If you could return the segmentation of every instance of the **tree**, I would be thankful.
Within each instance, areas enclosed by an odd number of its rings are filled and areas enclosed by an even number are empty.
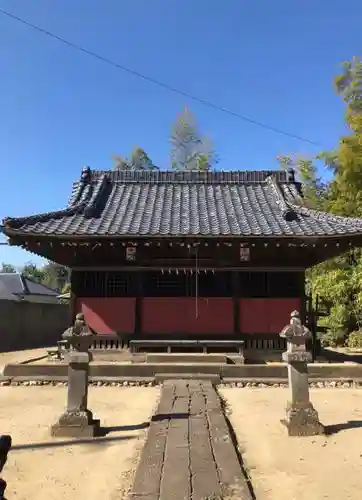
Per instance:
[[[43,274],[42,283],[43,284],[55,289],[61,290],[63,287],[69,283],[70,274],[70,270],[66,267],[62,265],[49,261],[42,269]]]
[[[342,72],[334,78],[334,86],[338,94],[343,97],[348,106],[347,113],[350,114],[362,114],[362,61],[360,57],[355,56],[349,61],[344,61],[342,64]]]
[[[186,106],[183,111],[177,117],[173,126],[170,140],[171,146],[170,156],[172,169],[180,170],[209,170],[219,161],[216,155],[209,138],[201,136],[194,117],[191,111]]]
[[[21,272],[23,276],[33,280],[39,283],[42,283],[45,277],[45,273],[42,269],[37,267],[34,263],[30,262],[28,262],[22,267]]]
[[[303,188],[303,195],[305,202],[305,204],[311,208],[323,210],[326,206],[326,202],[328,191],[328,186],[318,174],[317,171],[317,167],[315,162],[316,158],[297,154],[292,154],[287,156],[278,156],[277,159],[279,162],[282,169],[286,170],[289,168],[293,168],[302,182]]]
[[[334,178],[330,185],[331,191],[330,209],[335,213],[345,215],[360,217],[362,216],[362,62],[360,58],[355,57],[350,61],[342,63],[342,73],[336,76],[334,83],[336,91],[343,99],[346,104],[345,122],[351,132],[340,139],[339,144],[335,151],[331,152],[322,153],[321,157],[326,160],[326,164],[333,168]],[[333,158],[332,164],[327,161]]]
[[[27,277],[37,282],[54,289],[59,290],[63,288],[69,281],[70,272],[69,269],[62,265],[53,262],[47,261],[49,262],[42,267],[37,267],[34,263],[30,262],[26,263],[21,270],[23,276]]]
[[[347,216],[362,217],[362,61],[354,57],[351,61],[343,63],[341,73],[335,78],[334,83],[337,94],[342,97],[346,105],[345,121],[350,133],[343,136],[334,150],[321,152],[313,159],[306,162],[292,156],[278,157],[283,167],[296,166],[300,176],[306,185],[304,190],[306,203],[320,210],[329,211],[335,214]],[[354,346],[358,345],[362,348],[362,251],[357,249],[314,267],[307,272],[307,285],[314,299],[318,296],[321,300],[330,307],[328,316],[319,323],[328,328],[328,334],[322,338],[332,345],[343,343],[348,338]],[[333,172],[333,179],[326,185],[320,183],[315,166],[320,159]]]
[[[16,273],[16,269],[13,265],[5,263],[2,263],[0,272],[3,273]]]
[[[146,152],[142,148],[138,147],[134,147],[131,153],[129,158],[117,155],[113,155],[114,163],[115,161],[114,168],[116,170],[154,170],[159,169],[154,164]]]

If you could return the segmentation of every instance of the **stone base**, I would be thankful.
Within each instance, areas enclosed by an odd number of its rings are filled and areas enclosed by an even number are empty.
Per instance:
[[[311,403],[305,407],[301,407],[290,405],[288,406],[287,411],[286,418],[280,422],[287,427],[289,436],[309,436],[322,435],[325,433],[324,426],[319,422],[318,412],[314,408]]]
[[[87,411],[70,412],[66,412],[61,416],[56,424],[51,427],[51,436],[56,437],[66,437],[83,438],[96,437],[100,435],[100,421],[93,419],[92,411],[86,410]]]

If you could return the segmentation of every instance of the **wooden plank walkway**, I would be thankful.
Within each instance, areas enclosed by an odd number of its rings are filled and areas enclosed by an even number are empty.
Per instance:
[[[130,500],[251,500],[252,496],[242,471],[222,409],[220,399],[209,381],[193,381],[169,380],[164,383],[157,412],[151,422],[146,443],[143,449],[130,496]]]

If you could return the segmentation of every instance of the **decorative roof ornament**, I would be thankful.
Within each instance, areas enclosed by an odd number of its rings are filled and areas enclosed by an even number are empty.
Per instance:
[[[293,167],[288,167],[287,172],[287,181],[293,183],[295,182],[295,171]]]
[[[91,177],[91,170],[89,166],[84,166],[82,169],[80,181],[82,183],[87,183],[90,181]]]

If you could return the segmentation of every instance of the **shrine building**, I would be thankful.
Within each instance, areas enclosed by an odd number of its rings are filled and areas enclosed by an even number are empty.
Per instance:
[[[94,171],[84,167],[80,180],[74,183],[69,203],[62,210],[27,216],[5,218],[3,231],[10,243],[50,260],[71,268],[71,303],[73,314],[82,311],[88,323],[100,335],[115,335],[128,339],[192,338],[239,339],[256,342],[263,346],[272,346],[282,328],[288,323],[292,310],[299,310],[305,316],[305,269],[362,244],[362,220],[336,216],[307,208],[303,200],[303,186],[296,181],[293,170],[285,171],[176,172],[170,171]]]

